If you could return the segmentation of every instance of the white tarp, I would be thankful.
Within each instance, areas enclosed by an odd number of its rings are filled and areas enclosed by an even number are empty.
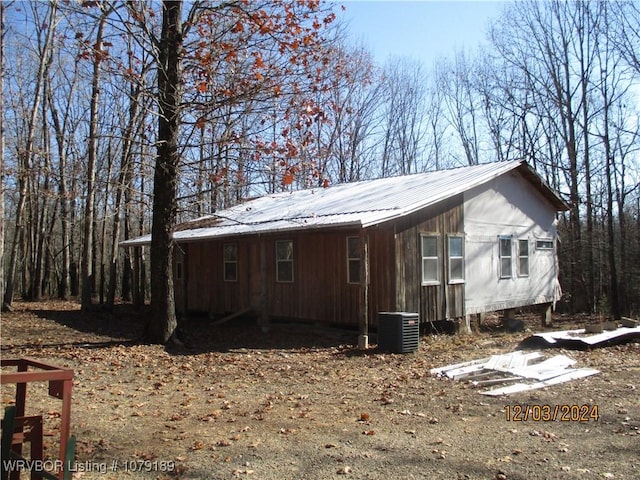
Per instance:
[[[492,396],[498,396],[537,389],[589,376],[599,373],[599,371],[594,369],[585,368],[581,369],[568,369],[566,372],[548,379],[548,380],[531,383],[518,383],[508,386],[487,391],[481,392],[482,394]]]
[[[547,359],[541,360],[544,356],[541,352],[528,352],[516,351],[508,354],[496,355],[483,359],[449,365],[444,367],[431,369],[430,373],[435,376],[467,381],[477,386],[486,386],[501,383],[512,383],[511,385],[480,392],[486,395],[497,396],[536,389],[596,374],[599,370],[584,368],[577,369],[569,367],[575,365],[576,361],[564,355],[557,355]]]

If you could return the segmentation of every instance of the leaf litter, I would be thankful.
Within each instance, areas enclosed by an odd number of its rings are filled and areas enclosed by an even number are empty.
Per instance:
[[[515,346],[524,337],[495,331],[466,336],[423,336],[418,352],[405,355],[356,350],[354,333],[294,324],[274,325],[266,334],[252,322],[238,321],[215,327],[200,319],[182,323],[185,339],[184,347],[149,345],[140,340],[144,324],[127,306],[119,306],[116,315],[82,313],[73,302],[20,303],[2,318],[2,358],[28,356],[75,369],[71,431],[78,439],[77,462],[170,462],[172,470],[110,472],[109,478],[190,479],[329,479],[339,475],[353,478],[386,479],[391,475],[404,478],[583,478],[586,471],[594,477],[638,478],[640,470],[637,448],[640,423],[640,405],[637,394],[640,376],[640,346],[636,343],[589,351],[571,352],[581,365],[599,369],[603,373],[586,379],[578,385],[564,384],[504,397],[477,399],[477,391],[462,383],[444,383],[429,374],[431,368],[497,354]],[[544,405],[599,405],[600,421],[517,422],[506,418],[506,407]],[[59,401],[47,396],[46,387],[29,387],[28,406],[45,414],[46,456],[56,455]],[[10,404],[15,390],[2,385],[3,405]],[[98,473],[83,472],[82,479],[106,478]],[[572,319],[562,319],[568,328]]]

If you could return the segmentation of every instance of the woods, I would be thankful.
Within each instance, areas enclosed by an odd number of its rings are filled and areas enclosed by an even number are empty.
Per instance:
[[[515,158],[526,159],[571,206],[571,210],[557,218],[562,240],[559,251],[564,297],[559,309],[616,316],[636,314],[640,306],[640,9],[636,1],[508,2],[487,35],[487,45],[424,65],[408,58],[394,58],[379,66],[365,47],[350,42],[337,4],[314,1],[72,2],[0,2],[3,17],[0,50],[2,91],[2,271],[4,308],[16,298],[78,297],[84,309],[111,308],[116,300],[151,301],[154,320],[148,334],[165,343],[175,328],[172,287],[171,233],[175,225],[263,194]],[[152,250],[118,248],[118,241],[152,231]]]

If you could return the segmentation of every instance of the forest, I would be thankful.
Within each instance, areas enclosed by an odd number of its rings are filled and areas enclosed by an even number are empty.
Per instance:
[[[338,12],[349,5],[315,0],[105,1],[52,0],[0,2],[1,140],[0,245],[3,309],[10,309],[14,299],[77,298],[84,309],[112,308],[115,302],[131,301],[140,306],[149,301],[158,317],[166,316],[153,336],[165,342],[175,327],[170,276],[171,231],[177,224],[267,193],[329,186],[345,182],[520,158],[532,165],[571,207],[558,215],[560,276],[564,295],[559,310],[618,316],[639,314],[640,297],[640,6],[637,1],[505,1],[500,17],[493,20],[482,48],[461,50],[428,66],[410,58],[391,58],[380,66],[365,46],[353,43]],[[151,250],[119,248],[119,241],[152,232]]]

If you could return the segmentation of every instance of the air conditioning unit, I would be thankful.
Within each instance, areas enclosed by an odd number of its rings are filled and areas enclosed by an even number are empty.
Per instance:
[[[378,350],[394,353],[405,353],[418,351],[419,345],[419,314],[406,312],[378,312]]]

